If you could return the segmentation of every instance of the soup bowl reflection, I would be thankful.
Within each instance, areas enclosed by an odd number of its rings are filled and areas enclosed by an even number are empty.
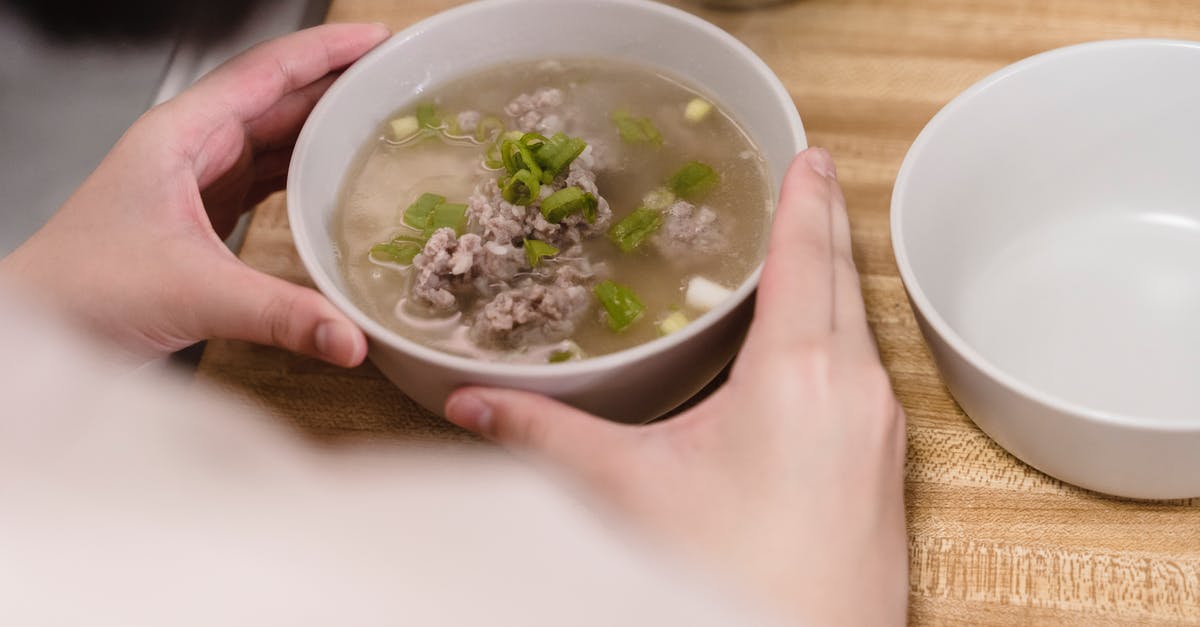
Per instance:
[[[644,422],[666,413],[699,392],[734,357],[749,324],[751,296],[759,278],[761,265],[721,304],[680,331],[630,349],[585,360],[555,364],[518,364],[475,360],[438,351],[392,332],[357,308],[348,297],[336,250],[334,221],[342,185],[362,144],[376,132],[378,124],[397,108],[413,103],[423,94],[454,79],[500,63],[558,57],[607,58],[635,62],[684,79],[708,94],[741,125],[762,153],[773,189],[777,189],[793,155],[807,146],[801,121],[788,93],[770,69],[744,45],[720,29],[683,11],[644,0],[487,0],[440,13],[397,34],[351,66],[318,103],[299,136],[290,166],[287,197],[290,224],[298,253],[316,286],[368,335],[370,358],[383,374],[421,405],[440,415],[448,393],[467,384],[512,387],[546,394],[598,415],[625,422]],[[527,31],[536,23],[537,37],[515,38],[510,34]]]

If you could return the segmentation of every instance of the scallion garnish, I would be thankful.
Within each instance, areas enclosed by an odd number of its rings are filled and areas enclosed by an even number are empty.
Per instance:
[[[521,169],[507,179],[501,182],[501,194],[506,201],[516,205],[527,206],[531,204],[540,196],[540,181],[533,173],[526,169]]]
[[[598,200],[594,195],[576,187],[567,187],[552,194],[543,200],[540,207],[544,218],[550,223],[557,224],[573,213],[582,212],[589,223],[595,221]]]
[[[548,357],[548,363],[560,363],[568,361],[575,357],[575,353],[569,350],[559,350],[551,353]]]
[[[631,252],[639,247],[644,241],[649,236],[661,226],[663,218],[661,214],[656,210],[644,207],[640,207],[612,226],[608,233],[609,238],[624,252]]]
[[[420,230],[424,230],[429,223],[430,217],[436,207],[446,201],[445,197],[436,194],[428,193],[424,193],[404,211],[403,222],[413,228]]]
[[[500,118],[493,116],[486,116],[481,119],[476,127],[474,136],[477,141],[483,142],[492,140],[499,137],[505,130],[505,124]]]
[[[534,154],[543,170],[542,179],[543,183],[549,183],[562,172],[566,171],[569,166],[587,147],[587,143],[582,139],[568,136],[562,133],[556,133],[535,148]]]
[[[423,235],[427,238],[441,228],[452,228],[456,235],[461,235],[465,232],[467,224],[466,213],[467,206],[463,204],[451,203],[442,203],[434,208],[423,231]]]
[[[634,293],[628,287],[615,283],[610,280],[605,280],[594,287],[593,292],[605,310],[608,315],[608,326],[615,331],[622,331],[635,322],[644,313],[644,306]]]
[[[527,263],[532,268],[537,267],[543,258],[553,256],[559,253],[559,249],[545,242],[534,239],[524,239],[524,251]]]
[[[390,242],[377,244],[371,247],[369,254],[377,260],[405,265],[411,264],[414,257],[423,250],[423,246],[415,242],[399,240],[394,240]]]
[[[632,116],[628,111],[619,110],[612,113],[610,117],[617,128],[622,140],[628,143],[649,143],[657,146],[661,146],[663,139],[661,134],[648,118]]]
[[[531,149],[519,140],[506,139],[501,143],[500,152],[502,163],[510,175],[514,175],[523,170],[527,170],[540,181],[542,174],[542,169],[534,157]]]
[[[416,117],[420,128],[436,130],[442,127],[443,122],[433,103],[426,102],[418,105],[416,109]]]
[[[719,178],[716,172],[709,166],[701,162],[693,161],[684,165],[668,179],[667,185],[677,196],[690,200],[696,200],[708,193],[718,184]]]

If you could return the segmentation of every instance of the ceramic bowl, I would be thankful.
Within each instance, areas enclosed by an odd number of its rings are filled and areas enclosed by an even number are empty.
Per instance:
[[[332,224],[343,179],[357,153],[389,114],[445,82],[504,61],[560,57],[610,58],[634,61],[689,81],[711,96],[738,121],[762,151],[776,189],[791,158],[806,145],[802,124],[790,96],[772,71],[744,45],[715,26],[685,12],[653,2],[637,0],[490,0],[466,5],[441,13],[398,33],[349,68],[318,103],[298,138],[290,168],[287,196],[290,224],[299,255],[317,287],[368,334],[372,362],[409,396],[433,412],[441,413],[446,396],[461,385],[474,384],[519,388],[544,393],[607,418],[629,422],[643,422],[669,411],[695,394],[728,363],[740,345],[749,321],[749,299],[759,278],[758,269],[736,289],[734,296],[678,333],[623,351],[576,362],[540,365],[488,363],[444,353],[413,342],[383,327],[355,307],[347,296],[335,252]],[[513,37],[513,33],[527,33],[535,27],[537,36]]]
[[[990,76],[954,100],[927,125],[904,160],[893,194],[891,219],[895,255],[917,319],[951,393],[980,428],[1017,457],[1052,476],[1089,489],[1134,498],[1200,497],[1200,148],[1200,44],[1155,39],[1086,43],[1034,56]]]

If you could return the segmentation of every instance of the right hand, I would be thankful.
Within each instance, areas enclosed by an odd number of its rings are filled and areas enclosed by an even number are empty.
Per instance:
[[[849,223],[832,160],[826,151],[811,148],[796,159],[785,180],[757,298],[755,319],[728,382],[700,405],[668,421],[637,427],[610,423],[542,396],[510,390],[468,388],[454,393],[445,407],[450,420],[505,445],[538,453],[572,472],[621,514],[763,597],[798,622],[821,624],[904,624],[908,585],[904,502],[905,420],[871,337],[852,254]]]

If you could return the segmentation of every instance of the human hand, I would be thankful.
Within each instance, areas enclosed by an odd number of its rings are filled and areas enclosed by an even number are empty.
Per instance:
[[[639,427],[607,422],[547,398],[516,391],[467,387],[451,396],[445,409],[451,421],[508,446],[536,452],[570,471],[621,514],[772,603],[798,621],[820,624],[902,624],[907,614],[907,563],[903,484],[905,452],[904,416],[882,367],[867,322],[851,248],[849,221],[830,155],[821,149],[810,149],[795,160],[784,182],[750,332],[727,383],[701,404],[670,420]]]
[[[41,230],[0,263],[0,278],[27,289],[139,359],[160,356],[205,339],[219,337],[271,344],[346,366],[358,365],[366,355],[366,341],[359,329],[317,292],[255,271],[241,263],[222,242],[241,214],[284,185],[291,150],[303,121],[335,77],[330,73],[345,67],[388,36],[384,26],[346,24],[317,27],[258,46],[218,68],[176,98],[148,111],[127,131],[93,173]]]

